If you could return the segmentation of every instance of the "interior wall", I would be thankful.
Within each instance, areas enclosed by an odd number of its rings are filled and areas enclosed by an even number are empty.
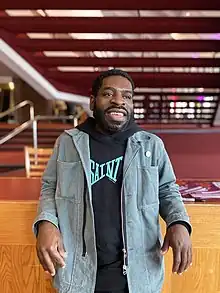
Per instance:
[[[24,179],[12,178],[8,179],[2,178],[0,181],[0,277],[0,293],[56,293],[52,288],[50,278],[44,272],[38,261],[36,251],[36,241],[31,228],[36,215],[40,189],[40,179]],[[193,266],[181,276],[176,275],[171,273],[173,258],[171,249],[165,256],[165,279],[163,293],[219,293],[220,253],[220,206],[215,204],[185,204],[193,227],[192,239],[193,249]],[[160,221],[163,235],[166,230],[165,223]]]
[[[0,113],[8,110],[10,103],[10,90],[8,89],[0,89]],[[0,122],[4,122],[8,120],[8,116],[6,116],[2,118],[1,117]]]
[[[176,175],[179,179],[184,178],[193,178],[216,179],[220,179],[220,133],[192,134],[185,134],[158,134],[163,140],[173,165]]]
[[[35,111],[35,115],[52,115],[53,113],[53,101],[49,100],[48,100],[40,95],[31,87],[25,82],[19,78],[15,78],[17,79],[14,79],[15,88],[14,93],[14,103],[17,104],[23,101],[24,100],[29,100],[33,102],[34,104]],[[29,110],[28,106],[22,109],[18,110],[16,115],[16,119],[18,123],[21,123],[30,119],[29,116]]]

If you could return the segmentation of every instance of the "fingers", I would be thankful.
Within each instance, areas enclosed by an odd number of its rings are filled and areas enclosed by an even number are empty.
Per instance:
[[[173,266],[172,271],[173,273],[177,273],[179,270],[179,269],[181,262],[181,251],[180,247],[176,248],[173,248]]]
[[[163,255],[167,253],[169,249],[169,238],[166,236],[165,236],[162,248],[161,249],[161,254]]]
[[[65,261],[66,254],[62,240],[60,240],[58,244],[58,245],[57,249],[60,255],[63,259]]]
[[[174,273],[178,273],[180,275],[189,268],[192,264],[192,248],[191,246],[187,248],[187,249],[183,247],[182,249],[178,248],[179,249],[174,250],[174,258],[173,271]]]
[[[186,267],[185,271],[186,270],[192,265],[192,247],[189,247],[188,252],[188,259]]]
[[[45,271],[47,271],[53,276],[54,276],[56,272],[55,269],[57,265],[64,268],[65,267],[65,263],[64,259],[60,254],[57,246],[53,247],[48,248],[50,249],[41,248],[37,248],[37,253],[39,260]]]
[[[54,276],[56,272],[55,271],[55,267],[49,255],[46,250],[43,252],[39,250],[37,250],[37,254],[40,262],[44,270],[49,272],[52,276]]]
[[[179,266],[179,268],[177,272],[177,273],[181,275],[187,268],[188,260],[188,250],[184,248],[183,248],[181,252],[181,262]]]
[[[65,267],[65,263],[63,258],[60,254],[57,249],[57,247],[51,247],[49,251],[48,249],[48,253],[50,257],[54,264],[56,264],[62,267]]]

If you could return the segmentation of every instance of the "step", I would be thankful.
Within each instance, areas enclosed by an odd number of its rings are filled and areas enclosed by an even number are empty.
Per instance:
[[[47,131],[43,130],[45,131],[38,131],[38,136],[42,136],[43,137],[47,136],[56,137],[60,135],[63,131],[61,130],[52,131],[48,130]],[[33,136],[33,132],[31,131],[24,131],[20,133],[16,136],[23,137],[31,137]],[[9,134],[9,132],[7,131],[0,131],[0,137]]]
[[[11,164],[20,165],[24,165],[25,160],[24,157],[24,150],[15,150],[13,151],[1,150],[1,146],[0,148],[0,164]]]
[[[57,133],[59,134],[63,132],[64,131],[66,130],[64,129],[39,129],[36,131],[40,134],[50,133],[54,135]],[[13,129],[6,130],[4,129],[5,130],[0,130],[0,135],[5,135],[11,132]],[[33,132],[33,130],[31,129],[27,129],[23,131],[22,130],[21,134],[32,134]]]
[[[0,174],[3,173],[4,173],[17,170],[24,169],[25,167],[25,165],[24,164],[20,165],[21,164],[17,165],[13,164],[12,166],[12,164],[6,165],[0,164]]]
[[[16,144],[20,144],[27,145],[33,144],[33,140],[30,136],[30,138],[25,138],[15,137],[10,140],[4,143],[4,145],[12,144],[12,145]],[[57,138],[51,137],[53,138],[48,137],[46,138],[38,137],[38,144],[54,144],[56,139]]]
[[[61,130],[73,128],[73,124],[69,124],[57,123],[53,122],[55,123],[38,123],[38,129],[40,130],[44,130],[44,129],[48,130],[49,129],[53,131],[54,130],[56,130],[61,129]],[[11,130],[19,126],[21,124],[9,124],[1,122],[0,123],[0,131],[3,130]],[[31,131],[31,126],[30,129]]]
[[[18,144],[12,145],[14,144],[4,144],[0,146],[0,152],[3,151],[7,150],[8,151],[17,151],[15,150],[19,151],[24,150],[24,145],[22,144]],[[53,144],[40,144],[39,143],[38,148],[53,148]],[[28,145],[32,147],[33,146],[32,144]]]
[[[12,170],[5,172],[0,173],[0,177],[17,177],[15,178],[20,177],[24,178],[26,177],[26,173],[25,168],[24,169]]]
[[[0,165],[10,159],[8,153],[13,152],[22,152],[22,156],[19,158],[17,157],[13,159],[15,164],[24,160],[24,146],[33,146],[33,132],[32,127],[24,131],[2,145],[0,145],[0,153],[7,154],[6,158],[0,157]],[[64,124],[55,122],[51,123],[46,123],[38,122],[38,148],[53,148],[55,141],[64,130],[67,129],[73,128],[73,124]],[[13,129],[18,126],[18,124],[14,124],[0,123],[0,138],[8,134]]]

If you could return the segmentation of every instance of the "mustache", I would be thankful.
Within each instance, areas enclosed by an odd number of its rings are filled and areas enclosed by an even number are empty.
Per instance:
[[[122,106],[119,107],[115,106],[111,106],[109,107],[104,111],[105,113],[113,109],[116,110],[116,109],[125,111],[128,115],[128,112],[126,108]]]

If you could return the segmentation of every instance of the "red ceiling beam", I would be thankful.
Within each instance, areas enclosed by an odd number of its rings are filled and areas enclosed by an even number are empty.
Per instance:
[[[15,41],[15,45],[20,47],[30,52],[43,51],[108,51],[120,51],[133,52],[138,51],[145,52],[192,52],[220,52],[220,41],[214,40],[149,40],[145,40],[141,39],[137,40],[121,39],[107,40],[69,39],[26,39],[21,39],[17,38]]]
[[[193,87],[216,88],[220,88],[220,74],[194,73],[159,73],[153,72],[149,73],[143,72],[132,72],[130,73],[133,78],[137,87],[143,87],[157,88],[164,87]],[[98,73],[96,72],[68,72],[52,71],[45,74],[49,77],[61,81],[65,83],[74,85],[74,83],[80,84],[84,84],[89,87],[91,86],[93,80],[97,77]]]
[[[59,57],[35,57],[34,61],[41,66],[47,67],[66,66],[83,66],[106,67],[111,67],[109,66],[116,67],[220,67],[220,58],[215,59],[205,58],[198,59],[190,58],[98,58],[94,57],[90,58],[89,57],[81,58]]]
[[[4,28],[15,33],[33,32],[40,33],[118,33],[218,33],[220,25],[220,18],[214,18],[208,17],[204,18],[194,17],[195,18],[187,17],[134,17],[78,17],[76,18],[70,17],[0,17],[0,27]]]
[[[1,38],[11,47],[22,57],[32,66],[39,72],[44,75],[44,70],[45,68],[38,66],[37,65],[37,64],[33,62],[33,58],[32,58],[31,54],[30,54],[26,51],[15,45],[15,36],[12,34],[0,28],[0,38]]]
[[[168,92],[170,91],[164,92],[166,91],[162,92],[158,91],[158,92],[153,91],[149,92],[151,91],[146,92],[146,91],[141,92],[139,91],[140,92],[135,92],[135,96],[146,96],[146,97],[150,95],[157,96],[181,96],[179,97],[186,96],[215,96],[220,97],[220,93],[215,93],[206,91],[204,92],[195,92],[191,93],[181,92]]]
[[[83,84],[68,85],[53,79],[48,79],[48,80],[57,90],[65,92],[73,93],[79,95],[85,96],[89,96],[89,92],[88,91],[84,86]]]
[[[7,17],[8,16],[6,12],[4,10],[0,10],[0,17],[5,16],[3,17]]]
[[[220,9],[220,1],[218,0],[207,1],[195,0],[186,0],[182,1],[170,0],[159,0],[161,1],[149,0],[148,1],[142,0],[131,1],[121,0],[108,0],[102,1],[98,0],[88,1],[77,0],[73,1],[69,0],[56,1],[52,0],[40,0],[36,1],[22,0],[17,1],[13,0],[1,0],[0,5],[0,9],[85,9],[89,10],[94,9],[98,9],[133,10],[146,10],[209,10],[215,10]]]

